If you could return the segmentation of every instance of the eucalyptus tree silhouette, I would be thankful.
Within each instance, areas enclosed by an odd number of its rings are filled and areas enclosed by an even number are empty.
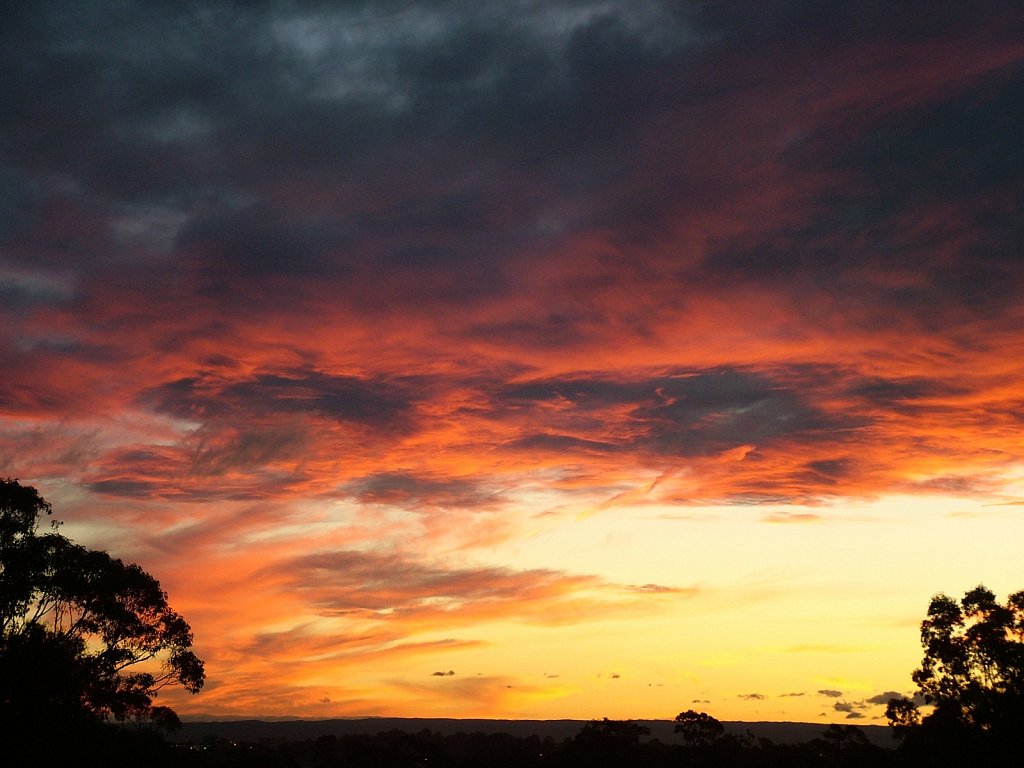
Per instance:
[[[573,739],[565,744],[553,760],[553,765],[571,767],[580,766],[621,765],[641,765],[640,752],[642,737],[649,735],[650,729],[646,726],[631,720],[612,720],[604,718],[587,722]]]
[[[724,734],[725,729],[722,723],[708,714],[690,709],[677,715],[674,719],[675,724],[674,731],[680,734],[687,745],[693,747],[709,747]]]
[[[205,678],[203,662],[192,652],[193,633],[183,617],[171,609],[158,581],[140,567],[73,543],[58,532],[59,522],[42,525],[53,509],[34,488],[9,479],[0,481],[0,721],[13,731],[36,732],[42,723],[70,726],[101,721],[132,721],[164,727],[175,726],[178,717],[168,708],[153,706],[153,697],[166,685],[179,684],[194,694],[202,687]]]
[[[943,594],[937,594],[932,598],[920,632],[924,655],[920,668],[911,676],[932,712],[922,717],[913,701],[905,698],[889,700],[886,714],[897,735],[905,736],[907,746],[929,744],[950,754],[950,748],[969,750],[976,758],[981,751],[995,755],[1019,751],[1019,738],[1024,729],[1024,590],[1010,595],[1005,604],[1000,604],[992,591],[981,584],[966,593],[959,602]]]

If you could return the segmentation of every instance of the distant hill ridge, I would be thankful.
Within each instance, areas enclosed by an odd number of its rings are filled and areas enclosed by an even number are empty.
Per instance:
[[[574,737],[588,720],[520,720],[429,718],[363,718],[312,720],[274,718],[238,720],[198,720],[190,717],[175,735],[175,740],[190,743],[200,742],[210,737],[253,743],[314,739],[324,735],[338,736],[379,733],[394,730],[414,733],[426,730],[448,736],[457,733],[502,733],[520,737],[537,736],[541,738],[550,737],[557,742]],[[749,734],[758,739],[765,738],[780,744],[807,742],[822,735],[829,725],[812,723],[723,721],[728,733],[740,736]],[[666,743],[680,743],[672,720],[636,720],[651,729],[651,737]],[[853,724],[860,728],[871,743],[888,749],[896,746],[890,726]]]

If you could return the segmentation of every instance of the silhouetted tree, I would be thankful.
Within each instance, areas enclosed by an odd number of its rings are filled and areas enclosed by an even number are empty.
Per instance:
[[[917,706],[912,700],[904,698],[897,699],[889,699],[885,714],[897,737],[903,738],[911,730],[920,725],[920,713]]]
[[[823,733],[822,736],[827,742],[842,747],[847,747],[853,745],[865,745],[869,743],[867,738],[862,729],[853,725],[830,724]]]
[[[886,714],[897,733],[908,737],[908,744],[953,742],[967,750],[1008,751],[1024,727],[1024,590],[1011,595],[1005,605],[999,603],[991,591],[980,585],[966,593],[960,603],[942,593],[933,597],[921,627],[921,642],[925,652],[922,663],[912,676],[926,702],[934,707],[931,713],[921,719],[914,703],[908,699],[890,699]]]
[[[675,724],[674,731],[680,734],[687,745],[693,747],[706,747],[711,745],[724,734],[725,729],[721,722],[704,712],[697,712],[691,709],[679,714],[674,718]]]
[[[575,737],[574,741],[579,744],[598,745],[605,748],[616,746],[625,747],[634,747],[640,744],[641,737],[650,733],[650,728],[630,720],[611,720],[606,717],[601,720],[593,720],[588,722]]]
[[[0,480],[0,717],[7,727],[37,728],[41,722],[70,724],[106,720],[147,722],[159,727],[173,727],[178,719],[167,707],[153,707],[152,699],[163,686],[178,683],[194,694],[204,683],[204,664],[192,651],[193,636],[188,623],[168,606],[167,597],[157,580],[136,565],[122,562],[106,553],[76,545],[58,533],[56,521],[41,531],[41,522],[52,513],[51,507],[36,491],[13,480]]]
[[[649,734],[649,728],[630,720],[612,720],[605,718],[601,720],[592,720],[585,724],[572,740],[564,744],[552,763],[561,766],[591,766],[642,764],[639,749],[641,745],[641,737]]]

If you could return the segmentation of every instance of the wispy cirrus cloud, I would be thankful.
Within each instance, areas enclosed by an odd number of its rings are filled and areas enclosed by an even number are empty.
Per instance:
[[[408,622],[455,624],[501,617],[556,624],[582,616],[628,608],[643,596],[657,594],[679,598],[695,595],[698,590],[657,585],[632,586],[610,584],[598,578],[546,570],[516,570],[504,568],[447,568],[428,564],[411,557],[349,550],[317,553],[277,563],[270,572],[287,582],[292,590],[302,594],[305,603],[326,615],[343,616],[350,614],[383,617],[397,616]]]

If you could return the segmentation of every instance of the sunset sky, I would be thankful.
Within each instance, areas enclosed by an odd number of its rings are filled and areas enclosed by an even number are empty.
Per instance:
[[[982,581],[1002,598],[1024,584],[1024,5],[1008,2],[538,0],[146,3],[73,0],[5,3],[0,46],[0,474],[38,487],[74,539],[143,565],[192,624],[209,679],[199,696],[167,691],[158,699],[183,715],[669,718],[691,707],[724,719],[879,722],[891,692],[911,692],[920,621],[934,592],[958,595]]]

